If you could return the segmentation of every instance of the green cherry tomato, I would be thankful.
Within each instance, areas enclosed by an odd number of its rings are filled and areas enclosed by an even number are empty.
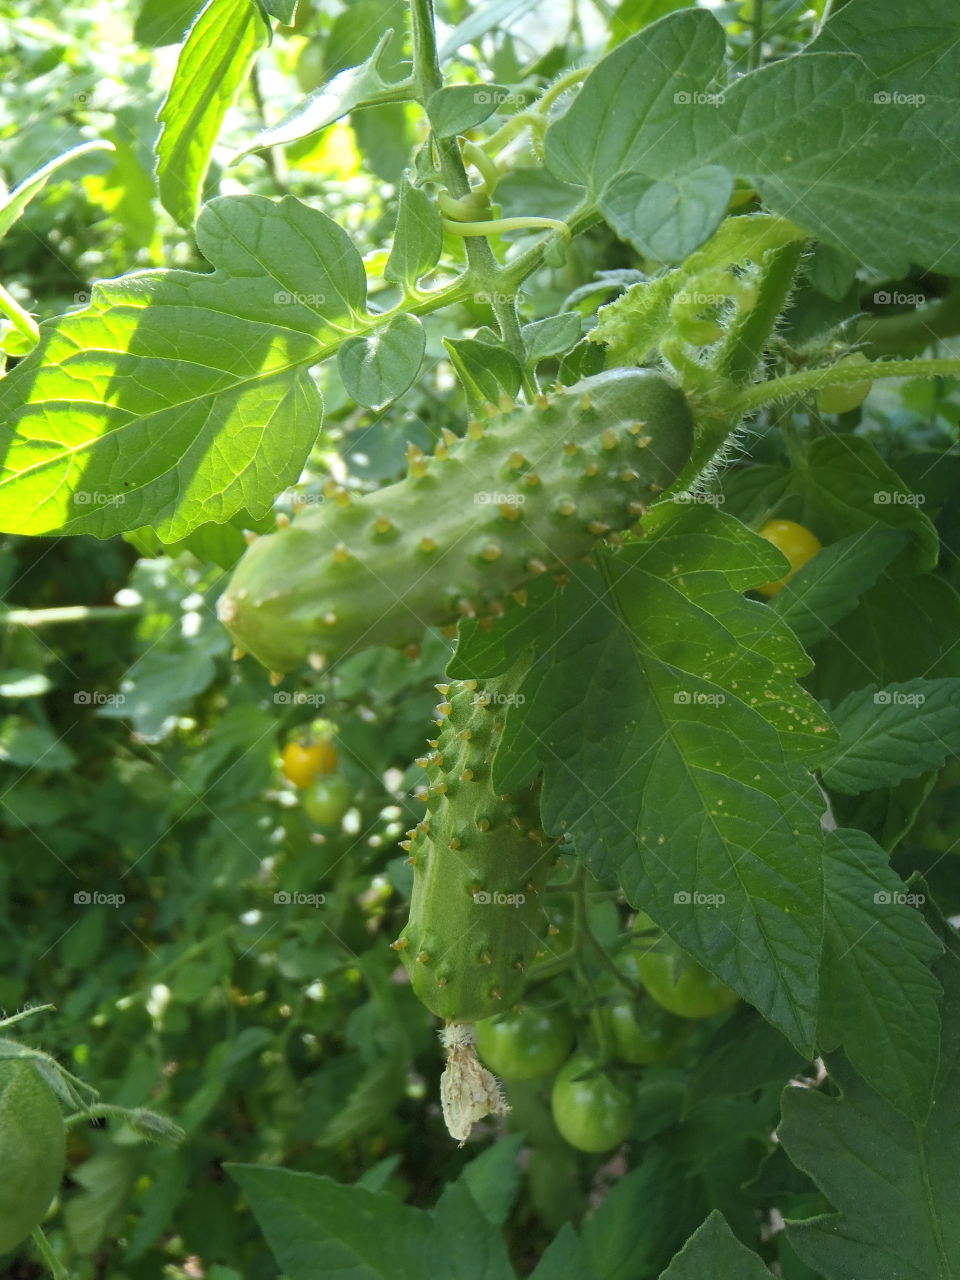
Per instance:
[[[508,1080],[527,1080],[554,1073],[568,1057],[574,1041],[574,1029],[570,1018],[566,1011],[529,1007],[521,1011],[482,1020],[475,1025],[477,1051],[484,1064],[496,1075]]]
[[[760,536],[769,541],[782,552],[790,563],[790,571],[781,579],[757,588],[759,593],[769,598],[780,592],[796,572],[807,563],[823,548],[816,535],[804,526],[790,520],[776,519],[768,522],[758,531]]]
[[[603,1017],[611,1039],[616,1058],[621,1062],[636,1065],[648,1065],[668,1060],[688,1036],[690,1023],[670,1014],[655,1001],[643,999],[636,1002],[624,998],[603,1009]]]
[[[557,1075],[552,1092],[552,1113],[559,1132],[570,1145],[582,1151],[596,1153],[609,1151],[623,1141],[629,1133],[634,1120],[634,1104],[632,1096],[611,1076],[605,1073],[587,1074],[596,1071],[596,1064],[588,1055],[577,1052],[570,1058]]]
[[[42,1221],[59,1186],[65,1170],[65,1128],[59,1104],[53,1092],[27,1060],[0,1059],[0,1253],[7,1253],[25,1240]]]
[[[304,810],[313,823],[321,827],[338,827],[352,804],[354,796],[353,789],[347,781],[338,775],[318,778],[303,794],[302,802]]]
[[[636,965],[639,977],[652,999],[669,1012],[683,1018],[707,1018],[726,1010],[739,1000],[737,994],[703,968],[666,937],[661,937],[654,946],[637,954]]]
[[[818,410],[823,413],[842,414],[860,406],[866,398],[872,386],[872,380],[866,380],[823,388],[817,392],[816,401]],[[864,353],[855,353],[837,362],[839,367],[857,366],[870,364]]]

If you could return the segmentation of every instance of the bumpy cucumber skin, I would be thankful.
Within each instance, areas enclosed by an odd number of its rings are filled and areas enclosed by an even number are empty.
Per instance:
[[[474,1022],[511,1007],[521,995],[525,972],[549,926],[538,894],[556,861],[555,846],[537,826],[538,812],[535,789],[505,797],[494,795],[490,783],[491,764],[503,724],[505,679],[478,686],[475,681],[451,682],[438,709],[444,725],[430,755],[420,762],[427,770],[427,815],[410,835],[409,851],[415,874],[409,919],[394,947],[402,957],[417,997],[437,1016],[454,1022]]]
[[[602,535],[631,527],[651,500],[673,482],[692,451],[693,421],[684,393],[653,370],[617,369],[598,374],[528,406],[510,408],[470,425],[463,439],[449,434],[431,456],[410,450],[407,478],[356,500],[340,489],[282,529],[256,540],[243,556],[219,605],[219,615],[237,645],[275,672],[289,671],[309,659],[320,666],[372,645],[404,646],[418,639],[426,626],[447,624],[462,614],[481,616],[496,612],[503,597],[540,572],[559,569],[587,553]]]

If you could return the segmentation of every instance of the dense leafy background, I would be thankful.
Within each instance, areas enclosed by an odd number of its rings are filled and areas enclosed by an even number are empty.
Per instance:
[[[960,666],[958,388],[953,377],[876,383],[864,407],[833,416],[799,395],[757,414],[722,468],[652,514],[648,538],[608,551],[559,586],[543,579],[493,627],[427,634],[416,656],[379,648],[272,685],[253,661],[235,662],[214,608],[249,533],[324,497],[330,479],[361,492],[401,477],[408,443],[424,450],[524,375],[571,382],[604,362],[669,356],[695,396],[707,390],[704,322],[739,337],[725,368],[758,361],[739,302],[802,242],[803,267],[765,354],[770,375],[820,366],[860,343],[869,356],[953,354],[959,332],[956,9],[946,0],[848,0],[817,34],[818,12],[790,0],[706,8],[643,0],[564,11],[519,0],[438,8],[447,85],[428,105],[436,133],[490,137],[572,67],[608,60],[532,130],[504,140],[501,215],[576,216],[588,230],[529,274],[519,298],[527,367],[495,340],[491,297],[455,283],[464,243],[441,230],[421,110],[411,101],[408,16],[399,0],[328,4],[212,0],[196,24],[194,3],[9,1],[0,6],[0,174],[8,191],[72,147],[78,151],[0,210],[0,282],[45,323],[33,356],[4,321],[0,678],[0,1009],[52,1002],[28,1034],[117,1105],[162,1110],[187,1131],[180,1148],[144,1145],[116,1119],[72,1130],[69,1175],[47,1233],[74,1280],[419,1278],[429,1269],[471,1280],[740,1279],[956,1275],[956,1008],[957,824]],[[422,813],[418,768],[443,672],[488,680],[535,647],[495,768],[504,790],[543,774],[543,822],[567,838],[545,907],[559,930],[531,990],[570,1011],[590,1047],[639,909],[744,999],[732,1012],[697,1022],[671,1061],[625,1070],[638,1109],[629,1144],[609,1157],[582,1157],[559,1138],[544,1082],[509,1084],[510,1134],[487,1127],[461,1152],[445,1134],[436,1099],[441,1062],[434,1021],[412,996],[388,944],[403,925],[412,877],[398,842]],[[283,744],[320,717],[331,724],[354,803],[340,829],[319,831],[278,766]],[[754,594],[784,563],[756,531],[773,514],[807,524],[826,546],[771,603]],[[516,261],[531,237],[494,239],[497,260]],[[42,1275],[29,1246],[2,1274]],[[723,301],[682,308],[699,291]]]

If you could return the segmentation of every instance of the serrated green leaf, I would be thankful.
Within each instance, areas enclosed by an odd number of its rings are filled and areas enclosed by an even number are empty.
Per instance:
[[[518,393],[521,380],[521,370],[519,362],[513,354],[501,345],[495,345],[472,338],[456,339],[444,338],[444,342],[457,373],[464,385],[473,404],[477,406],[487,403],[497,404],[502,394],[512,397]]]
[[[522,333],[528,362],[532,366],[544,359],[562,354],[570,350],[581,339],[582,319],[579,312],[571,311],[522,325]]]
[[[265,147],[288,144],[310,137],[357,108],[408,100],[413,96],[411,81],[388,80],[385,68],[391,61],[390,46],[394,33],[388,29],[382,35],[370,56],[358,65],[341,70],[327,83],[312,92],[275,124],[260,131],[249,145],[235,156],[235,160]]]
[[[734,181],[728,170],[716,165],[706,165],[674,177],[654,178],[638,171],[620,175],[607,184],[600,198],[600,211],[617,233],[641,253],[663,263],[679,263],[701,245],[713,234],[726,213]]]
[[[960,34],[960,15],[953,0],[913,0],[908,4],[890,5],[884,0],[852,0],[833,13],[806,51],[810,53],[855,51],[888,90],[955,97],[957,88],[955,50]]]
[[[420,1274],[435,1275],[449,1273],[465,1280],[516,1280],[516,1274],[511,1264],[503,1236],[480,1211],[469,1190],[465,1180],[447,1185],[432,1214],[433,1232],[426,1244],[426,1253],[434,1262]]]
[[[346,335],[374,327],[365,309],[366,283],[362,260],[346,233],[329,218],[290,196],[275,203],[260,196],[222,197],[206,205],[197,226],[198,245],[215,270],[207,275],[178,270],[148,271],[95,286],[89,308],[42,324],[40,345],[0,383],[3,528],[21,533],[90,533],[101,537],[151,524],[166,542],[176,542],[207,521],[225,522],[244,509],[257,520],[268,512],[276,492],[296,482],[320,427],[322,404],[309,368],[338,346]]]
[[[869,1084],[906,1115],[921,1121],[929,1109],[938,1060],[940,1024],[937,1000],[941,989],[929,967],[943,950],[879,848],[865,832],[842,829],[828,835],[824,849],[825,905],[828,922],[823,966],[824,1014],[820,1029],[821,1043],[830,1048],[841,1042],[852,1065]]]
[[[604,876],[616,874],[630,902],[643,908],[704,965],[760,1009],[806,1056],[812,1052],[822,931],[820,797],[807,773],[789,760],[791,753],[816,750],[828,723],[795,682],[809,667],[795,640],[771,626],[740,593],[772,570],[763,541],[721,513],[686,509],[660,534],[603,559],[614,592],[606,597],[601,580],[585,574],[562,595],[552,629],[540,637],[540,658],[521,687],[527,702],[510,710],[493,771],[497,790],[509,790],[534,758],[544,770],[542,801],[545,829],[572,834],[577,851]],[[714,906],[693,909],[697,896]]]
[[[882,686],[919,677],[960,677],[960,648],[955,642],[960,630],[960,596],[941,575],[896,572],[896,568],[883,571],[875,584],[865,592],[857,609],[835,624],[831,635],[815,648],[816,664],[813,686],[818,696],[836,706],[852,691],[874,683]]]
[[[487,1220],[494,1225],[501,1225],[506,1221],[515,1200],[520,1180],[520,1169],[518,1157],[524,1139],[522,1134],[515,1134],[501,1140],[489,1147],[466,1165],[461,1177],[466,1184],[474,1201]]]
[[[385,327],[365,336],[348,339],[338,349],[338,369],[347,392],[357,403],[376,410],[382,409],[406,390],[418,375],[425,350],[426,337],[422,324],[415,316],[400,313]]]
[[[827,636],[834,624],[856,608],[860,598],[905,545],[908,538],[908,532],[878,525],[847,536],[826,546],[794,575],[787,584],[771,601],[771,607],[791,628],[804,646],[808,647]]]
[[[825,783],[830,789],[851,795],[914,778],[944,763],[948,756],[960,755],[960,679],[920,680],[869,687],[851,693],[832,714],[840,734],[839,741],[830,747],[820,768]]]
[[[854,1074],[840,1057],[827,1059],[829,1073],[843,1093],[839,1098],[809,1089],[788,1088],[783,1094],[779,1137],[792,1161],[815,1180],[836,1211],[804,1221],[787,1222],[788,1237],[802,1259],[827,1280],[848,1280],[852,1277],[895,1277],[899,1280],[956,1280],[960,1255],[960,1177],[956,1155],[956,1134],[960,1125],[960,964],[953,941],[950,955],[936,969],[945,989],[940,1067],[933,1109],[923,1125],[906,1118]]]
[[[209,0],[188,31],[170,88],[157,116],[162,128],[157,143],[157,181],[161,203],[180,225],[192,228],[202,185],[223,119],[245,81],[256,53],[269,42],[271,32],[256,0]]]
[[[635,1168],[617,1181],[582,1226],[582,1241],[593,1269],[604,1280],[635,1280],[639,1277],[653,1277],[666,1263],[686,1234],[675,1211],[680,1191],[676,1177],[672,1175],[663,1152],[652,1148]]]
[[[504,85],[480,83],[444,86],[433,93],[427,104],[427,111],[434,134],[440,139],[465,133],[482,123],[512,99],[511,91]]]
[[[721,1213],[715,1209],[692,1236],[661,1275],[660,1280],[703,1280],[707,1275],[713,1280],[770,1280],[770,1272],[758,1256],[738,1241]]]
[[[430,1236],[430,1216],[403,1204],[391,1194],[370,1192],[363,1187],[339,1184],[331,1178],[274,1168],[229,1164],[224,1166],[242,1189],[281,1268],[293,1280],[359,1280],[422,1280],[427,1271],[424,1245]]]
[[[570,1222],[565,1222],[558,1233],[546,1248],[535,1270],[531,1275],[530,1280],[601,1280],[599,1273],[592,1267],[584,1246]]]
[[[384,278],[411,290],[416,288],[419,279],[435,267],[442,251],[442,227],[441,216],[435,203],[425,191],[412,185],[406,173],[400,187],[397,221],[392,248],[384,270]]]
[[[723,70],[724,42],[722,26],[706,11],[687,10],[667,16],[620,45],[594,68],[570,109],[549,127],[546,143],[547,166],[561,179],[584,186],[594,202],[600,202],[606,188],[632,169],[665,180],[707,165],[718,165],[753,184],[768,209],[800,222],[807,231],[883,271],[902,274],[912,261],[946,271],[960,270],[960,248],[949,230],[960,218],[960,183],[953,157],[957,144],[955,103],[933,99],[921,104],[884,100],[880,83],[860,59],[848,53],[805,53],[775,61],[718,91],[716,80]],[[956,82],[956,44],[947,63]]]

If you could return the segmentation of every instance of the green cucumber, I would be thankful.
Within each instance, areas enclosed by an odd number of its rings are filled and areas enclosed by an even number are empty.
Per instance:
[[[331,489],[324,502],[303,513],[287,526],[252,543],[238,565],[217,610],[239,649],[251,653],[273,672],[287,672],[308,660],[317,668],[371,645],[404,646],[418,640],[426,626],[449,624],[462,614],[482,617],[498,612],[507,593],[519,590],[537,573],[559,570],[588,553],[601,536],[629,528],[657,496],[674,481],[692,451],[693,420],[684,394],[664,377],[650,370],[616,369],[596,375],[526,406],[507,408],[469,426],[462,439],[449,432],[430,457],[411,448],[406,479],[356,499],[342,489]]]
[[[556,860],[554,845],[540,830],[536,788],[506,797],[492,791],[490,771],[512,686],[510,675],[479,685],[473,680],[438,686],[444,698],[438,709],[443,728],[429,756],[420,761],[426,770],[427,815],[410,834],[409,851],[415,874],[409,919],[394,947],[401,954],[417,996],[435,1015],[451,1022],[472,1023],[508,1008],[521,996],[525,973],[550,925],[538,895]]]

